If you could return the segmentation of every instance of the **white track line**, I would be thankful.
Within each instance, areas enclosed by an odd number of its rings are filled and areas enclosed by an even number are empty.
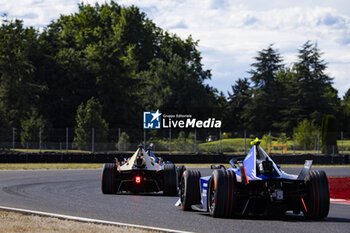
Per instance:
[[[71,220],[83,222],[102,224],[112,225],[124,227],[128,227],[142,229],[157,231],[163,232],[180,233],[190,233],[192,232],[176,230],[171,229],[146,226],[125,223],[109,221],[88,218],[72,216],[68,215],[64,215],[52,213],[25,209],[15,208],[3,206],[0,206],[0,209],[8,211],[20,212],[21,213],[32,214],[49,217],[55,217],[55,218]]]
[[[350,200],[344,199],[336,199],[330,198],[330,202],[334,204],[337,204],[350,205]]]

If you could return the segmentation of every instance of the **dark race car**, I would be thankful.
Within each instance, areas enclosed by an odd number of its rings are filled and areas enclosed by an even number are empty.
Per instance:
[[[299,175],[293,175],[285,173],[279,166],[275,164],[263,149],[259,145],[260,141],[256,139],[252,144],[253,146],[245,158],[239,159],[232,159],[230,162],[232,168],[226,169],[221,165],[211,165],[214,170],[211,176],[201,177],[200,171],[185,171],[182,177],[181,195],[180,199],[176,205],[180,205],[183,210],[187,210],[208,211],[212,217],[226,217],[252,215],[259,215],[279,217],[284,215],[287,211],[291,211],[295,214],[303,213],[306,218],[313,219],[321,219],[327,217],[330,205],[330,198],[328,180],[325,171],[311,170],[312,161],[307,159]]]
[[[183,165],[179,165],[181,166],[176,166],[177,175],[178,181],[178,185],[180,188],[181,184],[181,177],[183,173],[186,169],[187,168]],[[160,160],[158,159],[163,160],[160,158],[155,156],[153,152],[153,145],[154,147],[153,143],[151,143],[148,148],[146,152],[149,156],[153,157],[156,163],[160,162],[158,161]],[[172,162],[168,161],[165,163],[169,164],[172,164]],[[163,161],[161,161],[162,166],[164,163]]]
[[[178,181],[178,170],[182,168],[176,168],[174,164],[166,163],[160,158],[156,157],[153,153],[150,147],[146,152],[141,144],[136,152],[127,160],[120,162],[110,163],[104,164],[101,176],[101,186],[103,194],[116,194],[124,191],[136,193],[153,192],[158,192],[163,191],[164,195],[171,196],[176,196],[178,193],[177,179]]]

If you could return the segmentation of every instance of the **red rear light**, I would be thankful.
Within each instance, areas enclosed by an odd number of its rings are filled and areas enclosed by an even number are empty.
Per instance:
[[[141,182],[141,177],[140,176],[136,176],[135,178],[135,182],[138,184],[142,183]]]

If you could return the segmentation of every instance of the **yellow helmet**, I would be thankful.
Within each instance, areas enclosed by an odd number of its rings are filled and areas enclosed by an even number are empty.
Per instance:
[[[261,141],[257,138],[255,140],[250,142],[250,143],[252,146],[255,145],[259,145]]]

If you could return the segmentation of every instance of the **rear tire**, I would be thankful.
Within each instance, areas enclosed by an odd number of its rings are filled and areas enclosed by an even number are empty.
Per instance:
[[[118,189],[119,183],[117,179],[117,167],[115,163],[106,163],[108,164],[104,164],[101,176],[101,185],[102,193],[105,194],[116,194]]]
[[[307,211],[304,211],[305,216],[310,219],[321,219],[327,217],[329,212],[330,201],[330,197],[328,179],[324,171],[312,170],[308,179],[306,183],[307,190],[307,194],[306,203]]]
[[[164,170],[163,187],[164,185],[163,191],[164,195],[169,196],[176,196],[177,194],[177,176],[176,169],[174,164],[165,164],[164,166]]]
[[[232,217],[237,206],[237,198],[238,194],[236,176],[233,171],[225,170],[219,169],[221,170],[214,170],[214,171],[209,181],[208,192],[208,208],[211,216],[216,217]]]
[[[199,204],[201,203],[201,199],[200,184],[200,179],[201,175],[200,171],[196,170],[192,171],[194,175],[194,204]]]
[[[191,206],[197,204],[201,203],[200,189],[200,185],[199,183],[201,175],[199,171],[195,171],[185,170],[181,179],[181,183],[180,194],[181,206],[182,210],[186,211],[191,210]]]

